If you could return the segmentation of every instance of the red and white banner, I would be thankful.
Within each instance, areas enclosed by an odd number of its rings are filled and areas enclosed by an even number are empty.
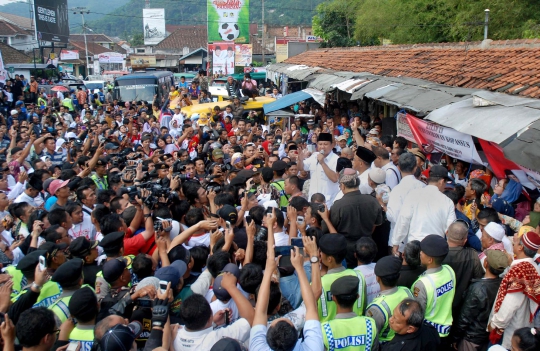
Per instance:
[[[471,135],[465,134],[457,131],[451,128],[445,127],[438,124],[419,119],[407,113],[405,120],[398,115],[398,135],[414,142],[427,153],[435,151],[446,154],[454,158],[477,164],[484,164],[481,159],[476,149]],[[411,140],[411,134],[414,139]]]
[[[60,60],[75,60],[79,59],[79,51],[77,50],[61,50],[60,55]]]

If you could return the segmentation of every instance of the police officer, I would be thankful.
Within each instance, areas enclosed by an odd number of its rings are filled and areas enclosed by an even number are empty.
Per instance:
[[[347,252],[347,242],[345,238],[342,234],[324,234],[319,241],[320,252],[319,257],[321,263],[328,268],[327,273],[321,279],[321,286],[320,295],[318,295],[319,288],[315,297],[318,297],[318,307],[319,317],[321,322],[333,320],[337,312],[336,304],[332,298],[331,287],[334,282],[339,278],[346,276],[352,276],[357,277],[358,282],[357,287],[358,298],[353,307],[353,311],[358,315],[363,315],[366,298],[366,286],[365,279],[361,272],[343,267],[342,263],[346,256]],[[317,258],[311,257],[312,262]]]
[[[94,329],[98,312],[98,304],[96,296],[93,290],[89,287],[83,287],[75,292],[69,302],[68,308],[71,314],[77,321],[75,327],[71,332],[69,336],[69,342],[80,342],[80,351],[90,351],[92,348],[94,337]]]
[[[105,190],[109,188],[109,186],[107,176],[107,161],[103,159],[98,159],[98,160],[95,167],[95,173],[93,173],[90,177],[94,182],[95,183],[98,190]]]
[[[125,232],[113,232],[108,234],[100,241],[99,246],[101,246],[106,256],[107,261],[123,257],[126,259],[128,269],[132,273],[132,277],[133,278],[132,267],[132,262],[135,257],[134,255],[123,256],[124,252],[124,240]],[[96,274],[95,290],[99,301],[108,294],[110,289],[110,285],[103,276],[103,271],[101,271]],[[137,279],[131,279],[133,284],[137,284]]]
[[[374,319],[379,333],[379,341],[382,343],[387,342],[393,339],[395,333],[390,327],[389,321],[395,308],[406,298],[412,298],[412,294],[409,289],[405,287],[397,286],[397,282],[399,278],[402,261],[398,258],[394,256],[387,256],[382,258],[376,263],[374,271],[381,290],[378,295],[367,308],[365,315]]]
[[[334,319],[322,324],[322,331],[325,350],[332,351],[337,349],[347,351],[374,350],[378,349],[378,330],[374,319],[369,317],[359,316],[354,311],[354,307],[357,303],[358,296],[358,287],[360,283],[358,277],[349,275],[338,278],[331,285],[330,291],[332,295],[332,301],[336,304],[337,312]]]
[[[279,160],[272,163],[272,170],[274,174],[274,178],[271,184],[274,188],[276,188],[279,193],[280,197],[279,202],[279,206],[282,210],[284,207],[286,211],[289,201],[288,195],[285,192],[285,182],[283,176],[287,168],[287,164],[283,161]]]
[[[96,277],[97,273],[101,271],[101,267],[97,264],[96,260],[98,256],[98,251],[97,247],[99,243],[93,240],[91,241],[85,237],[81,236],[73,240],[69,246],[69,250],[72,256],[73,257],[82,259],[84,264],[83,263],[84,284],[87,284],[93,287],[95,286]]]
[[[17,266],[17,271],[22,278],[22,284],[19,292],[12,297],[12,302],[23,300],[25,300],[20,303],[27,307],[25,308],[21,307],[21,311],[31,307],[37,300],[41,292],[43,285],[48,282],[48,275],[46,270],[38,276],[36,276],[36,268],[39,262],[39,257],[41,256],[46,257],[46,250],[37,250],[29,253],[20,260]]]
[[[83,283],[83,261],[78,258],[74,258],[62,265],[53,275],[51,281],[58,283],[61,288],[61,293],[59,297],[49,308],[51,310],[55,313],[56,317],[60,320],[60,324],[67,320],[70,316],[68,305],[73,294],[79,289],[80,289]]]
[[[449,252],[449,247],[445,239],[438,235],[433,234],[425,237],[421,242],[421,250],[420,254],[421,264],[426,267],[426,270],[413,285],[412,289],[414,295],[425,311],[425,320],[436,328],[441,338],[448,336],[452,322],[452,304],[455,293],[456,276],[452,268],[447,265],[442,265],[442,262]]]
[[[53,275],[61,266],[67,262],[64,251],[67,247],[67,244],[63,243],[56,244],[51,242],[46,242],[40,246],[40,250],[46,250],[46,253],[44,257],[46,262],[47,271],[49,275]],[[50,280],[42,286],[40,294],[37,301],[33,307],[49,307],[59,298],[62,292],[61,286],[55,281]]]

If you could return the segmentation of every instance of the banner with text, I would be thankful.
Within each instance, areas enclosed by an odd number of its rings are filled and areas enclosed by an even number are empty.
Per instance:
[[[430,153],[434,151],[440,152],[448,155],[451,157],[472,163],[480,164],[484,164],[481,159],[477,151],[471,136],[446,127],[419,119],[407,113],[407,121],[411,132],[415,141],[425,152]],[[402,136],[404,136],[402,131]]]
[[[68,11],[67,0],[34,0],[34,9],[36,29],[37,40],[44,41],[64,43],[68,43],[69,32]]]
[[[249,43],[249,0],[207,0],[208,43],[212,43],[220,41],[226,41],[232,43]]]
[[[223,42],[220,42],[212,44],[208,44],[208,55],[212,57],[212,74],[220,74],[227,75],[234,74],[235,62],[235,52],[233,43]]]
[[[77,50],[61,50],[60,55],[60,60],[75,60],[79,59],[79,51]]]
[[[252,62],[252,44],[239,44],[235,45],[235,65],[238,66],[244,67],[249,66]]]

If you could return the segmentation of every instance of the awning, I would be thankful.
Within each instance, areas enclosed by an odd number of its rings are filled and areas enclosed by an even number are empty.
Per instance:
[[[462,97],[456,97],[446,92],[408,85],[404,85],[398,88],[390,90],[379,96],[377,100],[390,104],[398,106],[400,108],[411,110],[417,112],[417,114],[425,114],[438,108],[465,99]]]
[[[348,79],[346,81],[332,85],[331,88],[333,89],[335,88],[351,94],[362,86],[370,82],[370,80],[366,79]]]
[[[381,87],[366,94],[364,95],[367,97],[373,99],[378,100],[386,94],[401,87],[404,84],[397,83],[393,83],[395,84],[389,84],[385,86]]]
[[[516,134],[531,124],[540,119],[540,110],[533,108],[518,106],[508,107],[500,105],[496,105],[481,107],[475,107],[473,103],[473,98],[469,98],[437,109],[431,112],[426,119],[454,129],[464,133],[472,135],[482,139],[500,144],[511,141]]]
[[[373,80],[367,83],[354,92],[352,93],[351,100],[359,100],[363,99],[364,95],[370,92],[391,84],[391,82],[385,80],[377,79],[378,80]]]
[[[333,90],[332,86],[343,82],[349,79],[346,77],[337,76],[332,74],[320,74],[314,80],[309,83],[309,87],[317,89],[325,92]]]
[[[270,71],[284,74],[290,78],[302,81],[309,76],[322,69],[318,67],[311,67],[303,65],[294,65],[282,63],[271,64],[271,65],[267,66],[267,71]]]
[[[302,91],[299,91],[294,93],[288,94],[277,100],[263,106],[265,114],[288,107],[300,101],[309,99],[312,96],[306,92]]]
[[[540,172],[540,158],[537,156],[540,155],[540,140],[538,136],[540,135],[540,122],[536,122],[529,126],[527,130],[520,134],[516,138],[503,148],[504,154],[507,158],[521,165],[537,172]]]

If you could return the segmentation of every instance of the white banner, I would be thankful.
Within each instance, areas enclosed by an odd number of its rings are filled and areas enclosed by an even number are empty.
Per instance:
[[[409,141],[416,143],[414,136],[411,131],[409,123],[407,119],[407,115],[406,113],[398,112],[397,115],[397,136],[399,136],[403,137]]]
[[[79,59],[79,51],[77,50],[61,50],[60,55],[60,60],[74,60]]]
[[[163,8],[157,9],[145,8],[143,10],[144,42],[145,45],[155,45],[162,41],[166,36],[165,17],[165,13]]]
[[[123,54],[118,53],[114,52],[110,52],[106,53],[103,53],[98,55],[98,59],[100,63],[123,63],[124,59]]]
[[[3,86],[4,85],[8,76],[8,73],[5,68],[4,65],[1,50],[0,53],[0,82]]]
[[[465,134],[444,126],[417,118],[407,113],[407,119],[410,130],[417,144],[427,153],[431,153],[435,150],[448,155],[454,158],[462,160],[471,163],[484,165],[477,151],[471,135]]]

